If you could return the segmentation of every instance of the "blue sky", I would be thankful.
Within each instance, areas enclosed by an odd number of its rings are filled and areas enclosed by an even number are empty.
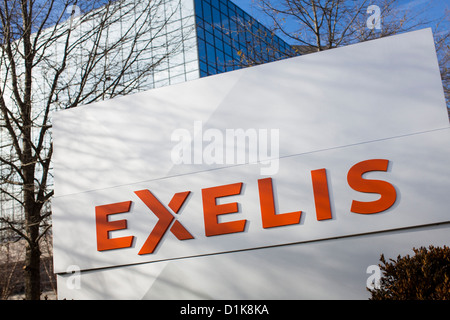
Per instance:
[[[422,18],[432,20],[440,18],[444,18],[447,12],[446,19],[444,19],[441,29],[448,31],[450,27],[450,1],[442,0],[400,0],[399,3],[398,9],[403,10],[409,10],[413,13],[420,13]],[[268,21],[254,3],[256,0],[230,0],[264,24]],[[377,5],[377,0],[373,0],[370,4]],[[433,23],[428,26],[434,27]]]

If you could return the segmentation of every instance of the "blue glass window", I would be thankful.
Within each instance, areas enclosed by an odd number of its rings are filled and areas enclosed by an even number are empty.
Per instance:
[[[220,14],[219,10],[215,8],[212,8],[213,16],[213,24],[217,27],[221,27],[221,23]]]
[[[211,33],[212,35],[213,31],[213,28],[210,23],[206,22],[203,22],[204,27],[205,31],[207,31]]]
[[[212,18],[211,7],[207,2],[203,2],[203,19],[207,22],[212,22]]]
[[[195,0],[194,5],[195,7],[195,11],[198,16],[203,18],[203,17],[202,0]]]
[[[217,74],[217,72],[216,68],[210,65],[208,65],[208,73],[211,75]]]
[[[202,61],[201,60],[199,65],[200,67],[200,71],[206,73],[207,73],[208,69],[208,67],[206,63],[207,62]]]
[[[214,45],[214,35],[207,31],[205,32],[206,38],[205,38],[208,43],[212,45]]]
[[[199,59],[205,61],[206,61],[206,47],[205,42],[199,39],[198,42]]]
[[[226,1],[220,0],[219,7],[220,5],[220,11],[223,13],[227,14],[228,9],[227,2],[229,1]]]
[[[230,28],[229,23],[229,19],[226,15],[222,13],[221,16],[222,26],[224,34],[225,33],[229,32]]]
[[[231,45],[225,44],[224,46],[224,50],[227,55],[232,56],[232,50],[233,52]]]
[[[250,61],[254,58],[257,62],[267,62],[272,61],[292,55],[293,49],[278,37],[272,34],[270,30],[266,28],[230,1],[226,0],[195,0],[195,14],[197,26],[197,36],[200,65],[200,77],[238,69],[244,67],[240,63],[246,60]],[[241,61],[242,54],[246,58]],[[251,31],[246,31],[248,27]]]
[[[210,65],[215,65],[216,63],[215,48],[211,45],[207,43],[206,45],[207,59],[207,63]]]
[[[197,26],[197,35],[200,39],[204,40],[205,38],[204,28],[203,28],[199,26]]]
[[[223,37],[222,28],[218,27],[215,27],[214,30],[214,37],[216,38],[216,43],[218,43],[217,41],[220,41],[221,45],[220,43],[221,47],[223,42]]]
[[[217,0],[212,0],[210,1],[212,6],[218,9],[219,9],[219,1]]]

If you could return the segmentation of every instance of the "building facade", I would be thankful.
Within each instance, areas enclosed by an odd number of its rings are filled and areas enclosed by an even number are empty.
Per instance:
[[[227,0],[195,0],[194,5],[197,42],[199,61],[200,77],[211,75],[234,70],[247,66],[279,60],[296,54],[293,48],[232,2]]]
[[[164,2],[165,12],[169,17],[166,31],[157,42],[161,41],[169,44],[164,52],[153,49],[148,53],[154,57],[158,57],[166,54],[170,57],[158,66],[147,80],[148,86],[144,90],[178,83],[242,68],[253,65],[275,61],[288,57],[296,55],[296,51],[288,44],[231,1],[227,0],[169,0]],[[182,39],[181,43],[174,39]],[[173,49],[179,45],[178,51]]]

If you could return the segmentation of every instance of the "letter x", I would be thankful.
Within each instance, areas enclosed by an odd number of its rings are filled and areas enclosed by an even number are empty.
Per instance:
[[[135,193],[145,204],[159,219],[157,223],[145,242],[138,254],[141,255],[153,253],[157,246],[175,218],[167,208],[148,190],[143,190],[139,191],[135,191]],[[168,206],[177,214],[189,195],[190,191],[185,192],[176,193],[172,198]],[[194,238],[183,226],[179,221],[175,220],[170,230],[179,240],[185,240]]]

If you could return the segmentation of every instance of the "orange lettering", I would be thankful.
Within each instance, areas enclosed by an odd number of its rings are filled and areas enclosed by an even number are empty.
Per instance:
[[[109,232],[111,231],[122,230],[127,228],[127,220],[108,221],[108,216],[110,215],[122,213],[129,212],[131,204],[131,201],[124,202],[106,205],[98,206],[95,208],[96,216],[97,249],[97,251],[103,251],[131,247],[134,236],[130,236],[117,238],[109,238]]]
[[[386,172],[389,164],[389,160],[379,159],[373,159],[360,162],[353,166],[348,173],[347,180],[350,187],[356,191],[368,193],[377,193],[381,195],[380,199],[370,202],[353,201],[351,207],[351,212],[363,214],[369,214],[378,213],[386,210],[394,204],[396,200],[396,191],[393,185],[385,181],[364,179],[363,175],[368,172],[373,171],[382,171]]]
[[[243,232],[246,224],[246,220],[241,220],[228,222],[218,223],[218,216],[220,215],[234,213],[238,212],[238,205],[236,202],[217,205],[216,200],[218,198],[240,194],[243,183],[236,183],[227,185],[203,189],[202,190],[203,207],[204,213],[205,232],[206,236],[211,236],[241,232]]]
[[[316,210],[316,216],[318,221],[330,219],[332,218],[331,206],[330,202],[328,186],[326,169],[311,170],[314,198]]]
[[[138,254],[141,255],[153,253],[172,223],[174,219],[174,217],[160,201],[148,190],[135,191],[135,193],[144,203],[159,219]],[[179,240],[186,240],[195,238],[177,221],[175,221],[170,230]],[[177,213],[186,200],[190,193],[189,191],[175,194],[169,204],[169,207]]]
[[[259,193],[262,219],[263,228],[267,228],[298,224],[300,220],[301,211],[282,214],[276,214],[274,202],[273,188],[272,183],[272,178],[267,178],[258,180]]]

